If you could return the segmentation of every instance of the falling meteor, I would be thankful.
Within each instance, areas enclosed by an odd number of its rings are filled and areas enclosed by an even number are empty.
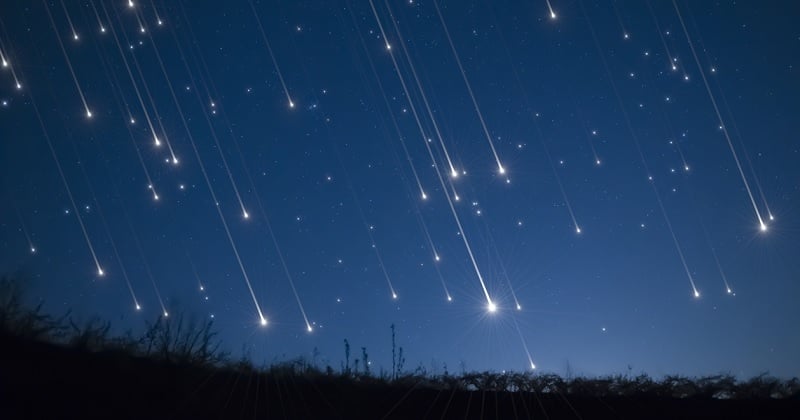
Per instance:
[[[506,171],[500,160],[493,142],[490,135],[481,111],[479,107],[471,86],[458,54],[456,50],[448,29],[438,4],[438,0],[434,0],[433,2],[452,51],[457,63],[462,77],[464,81],[477,114],[487,140],[490,146],[493,155],[496,162],[499,174],[505,175]],[[554,17],[554,12],[550,14]]]
[[[549,15],[550,19],[554,20],[558,17],[557,16],[551,4],[550,0],[545,0],[549,13]]]
[[[739,173],[746,190],[759,223],[759,229],[763,232],[767,231],[767,226],[762,218],[761,214],[741,165],[740,161],[738,157],[723,119],[715,97],[712,92],[705,73],[699,59],[694,46],[684,22],[681,12],[675,0],[672,2],[696,64],[699,71],[705,87],[711,101],[719,123],[737,167]]]
[[[267,48],[270,57],[272,61],[286,97],[290,108],[294,108],[295,104],[292,99],[277,61],[262,24],[252,0],[247,0],[250,6],[260,31],[263,40]]]
[[[92,113],[90,110],[81,87],[74,72],[71,62],[67,54],[54,20],[46,1],[42,0],[57,39],[61,50],[71,75],[79,94],[80,98],[85,110],[85,114],[88,118],[92,118]]]

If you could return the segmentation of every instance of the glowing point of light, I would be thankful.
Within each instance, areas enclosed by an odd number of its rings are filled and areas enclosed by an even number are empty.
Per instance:
[[[92,118],[93,116],[92,112],[89,110],[87,110],[86,113],[87,118]]]
[[[138,304],[137,303],[135,307],[137,311],[140,311],[141,310],[141,306]]]
[[[161,146],[161,143],[157,136],[154,136],[154,142],[156,146]]]
[[[105,27],[101,26],[100,28],[100,32],[103,33],[107,32],[106,31]]]
[[[523,310],[522,309],[521,305],[517,303],[516,305],[516,309],[519,311]]]
[[[457,195],[457,193],[454,197],[455,201],[460,201],[460,196]]]
[[[536,368],[535,364],[533,363],[531,363],[530,366],[531,370],[535,370]]]
[[[16,86],[17,90],[21,90],[22,89],[22,85],[19,83],[17,83]]]
[[[179,163],[177,158],[175,157],[173,157],[172,162],[173,160],[173,165],[178,165],[178,163]]]
[[[455,179],[456,177],[457,179],[459,175],[458,173],[454,168],[452,171],[451,169],[451,177]]]
[[[141,33],[145,33],[146,31],[144,27],[142,27],[144,26],[140,27],[140,31]]]
[[[694,290],[693,294],[695,298],[700,298],[700,292],[698,290]]]
[[[422,200],[427,200],[428,198],[427,194],[423,192],[421,196]]]
[[[132,0],[129,0],[128,2],[128,6],[129,8],[133,8],[134,6],[134,4]]]
[[[690,169],[688,165],[686,165],[685,167],[684,165],[684,170],[688,172]]]
[[[311,325],[307,325],[307,332],[311,333],[312,331],[313,333],[313,329]]]
[[[98,276],[104,276],[105,273],[104,272],[102,269],[103,268],[98,268]]]
[[[73,34],[73,39],[76,41],[80,40],[79,39],[79,35],[76,33]]]
[[[154,200],[157,201],[160,199],[158,195],[156,194],[154,194]]]
[[[294,102],[293,101],[289,101],[289,106],[290,108],[294,108],[295,106]]]
[[[498,170],[499,174],[505,174],[506,172],[505,168],[501,165],[498,165]]]
[[[266,318],[262,317],[260,319],[260,325],[263,327],[267,325],[267,322]]]
[[[393,49],[392,48],[390,44],[388,42],[386,45],[386,49],[389,50]]]
[[[396,300],[397,298],[398,300],[398,296],[397,294],[393,292],[392,295],[392,299]]]
[[[599,165],[597,166],[601,165],[601,160],[597,159],[596,161],[596,165]]]
[[[4,67],[8,67],[9,65],[8,60],[7,62],[4,58],[4,60],[2,60],[2,66]]]
[[[554,20],[557,18],[557,15],[553,12],[550,13],[550,18]]]
[[[627,33],[626,32],[623,36],[624,39],[629,39],[629,34]]]
[[[774,217],[770,212],[769,216],[768,216],[770,221],[774,221]]]
[[[202,286],[199,287],[200,291],[204,291],[204,286],[200,285]]]
[[[760,231],[765,232],[767,231],[767,225],[762,222],[760,225]]]
[[[497,307],[495,303],[493,302],[489,302],[487,306],[487,308],[488,312],[493,313],[494,313],[497,311]]]
[[[578,234],[582,233],[582,231],[580,227],[576,227],[576,233]]]
[[[440,256],[437,254],[435,254],[435,261],[438,261],[436,262],[440,261]]]
[[[163,21],[159,19],[157,22],[157,23],[159,26],[163,25]]]
[[[31,247],[30,250],[31,253],[36,253],[36,249],[35,247]]]
[[[169,313],[166,311],[164,311],[163,314],[164,317],[169,317]]]
[[[726,289],[727,293],[727,294],[731,294],[733,293],[731,289],[729,288]]]
[[[250,217],[248,212],[246,211],[244,211],[243,214],[243,218],[245,219],[249,219],[249,217]]]
[[[453,299],[452,298],[449,294],[447,297],[447,301],[450,302],[452,302]]]

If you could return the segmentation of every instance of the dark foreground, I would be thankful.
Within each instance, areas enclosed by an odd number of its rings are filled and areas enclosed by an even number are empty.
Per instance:
[[[1,335],[0,340],[0,418],[112,418],[116,419],[189,418],[366,419],[493,419],[537,418],[548,419],[676,419],[680,418],[759,419],[800,419],[800,399],[737,399],[630,397],[590,397],[551,392],[504,392],[430,389],[419,383],[389,384],[375,380],[365,383],[335,375],[301,375],[276,371],[266,374],[244,369],[183,366],[109,351],[96,353]]]

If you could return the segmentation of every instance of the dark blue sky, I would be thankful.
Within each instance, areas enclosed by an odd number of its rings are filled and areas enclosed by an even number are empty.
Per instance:
[[[800,7],[776,2],[692,2],[672,1],[550,1],[556,18],[551,20],[546,1],[440,1],[439,8],[459,59],[454,54],[433,1],[370,1],[256,2],[233,2],[59,1],[6,1],[0,4],[2,52],[9,66],[0,69],[0,272],[30,276],[29,298],[44,301],[49,312],[108,318],[117,330],[140,327],[163,312],[214,320],[226,348],[265,361],[318,354],[336,368],[344,357],[344,338],[355,348],[366,347],[375,366],[391,367],[390,324],[396,324],[409,367],[525,370],[531,361],[544,371],[602,374],[626,372],[752,375],[766,371],[782,376],[800,375],[800,260],[800,171],[797,134],[800,90]]]

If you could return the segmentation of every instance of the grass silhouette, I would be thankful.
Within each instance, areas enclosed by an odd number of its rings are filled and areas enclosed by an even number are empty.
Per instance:
[[[43,313],[41,304],[31,307],[24,304],[21,283],[9,277],[0,278],[0,414],[4,418],[289,418],[615,418],[800,418],[800,380],[783,380],[764,374],[744,381],[727,374],[696,378],[674,375],[656,379],[646,375],[619,375],[596,378],[570,377],[529,372],[497,372],[429,373],[422,367],[406,372],[402,348],[395,341],[396,326],[390,325],[392,340],[392,371],[371,369],[367,348],[361,347],[361,358],[350,361],[350,343],[344,339],[345,359],[338,370],[299,358],[257,368],[247,356],[234,361],[222,348],[211,322],[195,322],[178,313],[146,324],[143,335],[110,335],[111,324],[94,317],[81,324],[74,321],[69,312],[59,318]]]

